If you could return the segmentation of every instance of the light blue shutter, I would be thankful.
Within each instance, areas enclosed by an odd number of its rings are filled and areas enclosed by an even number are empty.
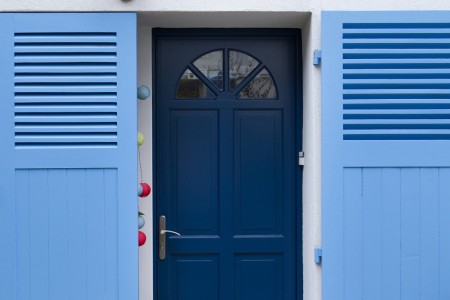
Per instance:
[[[323,12],[322,17],[322,85],[322,143],[323,155],[322,166],[323,182],[323,300],[356,299],[450,299],[450,12]]]
[[[95,14],[0,14],[0,172],[0,299],[138,299],[138,288],[136,164],[136,14]]]

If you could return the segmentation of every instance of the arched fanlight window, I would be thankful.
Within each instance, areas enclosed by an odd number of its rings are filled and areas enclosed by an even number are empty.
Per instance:
[[[277,99],[277,91],[275,82],[267,67],[261,62],[249,54],[236,50],[214,50],[203,55],[187,66],[179,80],[176,95],[176,99],[215,99],[218,94],[222,93],[226,89],[234,94],[238,100],[264,99]],[[228,63],[228,67],[227,78],[224,78],[224,61]],[[228,82],[228,87],[223,86],[226,81]],[[224,60],[224,54],[229,55]]]

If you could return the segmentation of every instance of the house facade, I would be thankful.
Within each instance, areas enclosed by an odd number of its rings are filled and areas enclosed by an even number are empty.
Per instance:
[[[448,157],[450,120],[450,5],[449,1],[329,1],[204,1],[101,0],[97,1],[3,0],[0,4],[0,36],[5,43],[1,55],[3,107],[0,117],[3,176],[0,219],[1,248],[0,299],[201,299],[450,299],[450,260],[446,250],[450,250],[450,161]],[[137,248],[137,209],[144,213],[146,244]],[[153,187],[150,197],[138,199],[134,190],[141,177]],[[146,84],[153,92],[147,100],[134,100],[136,87]],[[146,137],[138,155],[134,135],[139,131]],[[182,236],[178,237],[160,230],[174,230]]]

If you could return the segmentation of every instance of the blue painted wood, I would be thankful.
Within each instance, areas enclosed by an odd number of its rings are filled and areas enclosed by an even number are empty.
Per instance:
[[[68,195],[68,221],[69,225],[68,236],[68,247],[67,251],[70,258],[69,263],[69,274],[70,278],[69,285],[69,295],[74,298],[79,298],[84,297],[87,293],[87,242],[86,238],[87,233],[86,218],[87,211],[86,190],[86,170],[80,169],[75,170],[69,170],[67,175],[68,183],[67,189]]]
[[[323,11],[322,16],[322,134],[322,227],[323,234],[322,243],[322,250],[323,254],[322,265],[323,276],[322,281],[322,296],[324,300],[338,299],[345,299],[345,294],[344,257],[344,190],[343,186],[344,164],[338,159],[344,155],[342,139],[341,140],[342,131],[340,125],[340,115],[342,111],[341,99],[337,94],[341,89],[340,76],[335,76],[342,72],[341,62],[342,52],[341,47],[337,46],[342,43],[340,32],[334,32],[333,28],[341,28],[342,22],[339,16]]]
[[[171,284],[177,288],[173,291],[174,295],[174,299],[200,299],[198,300],[220,299],[219,280],[219,264],[217,255],[202,255],[201,257],[188,255],[177,255],[172,261]],[[205,282],[211,283],[206,289],[205,287]],[[192,274],[196,274],[195,278]]]
[[[440,263],[439,258],[439,241],[440,237],[439,220],[439,168],[428,168],[420,170],[420,175],[421,180],[420,187],[420,196],[421,200],[420,207],[420,222],[421,226],[420,231],[420,250],[421,254],[420,265],[420,270],[421,280],[420,282],[421,298],[434,299],[439,299],[439,280],[436,280],[439,276]]]
[[[0,105],[0,161],[3,176],[0,185],[0,263],[1,299],[138,299],[137,214],[137,201],[135,192],[137,168],[136,146],[136,15],[131,13],[83,14],[0,14],[2,46],[0,50],[0,86],[4,100]]]
[[[114,250],[117,247],[119,240],[117,233],[112,230],[108,230],[104,233],[105,237],[105,263],[106,261],[105,270],[105,299],[119,299],[119,291],[120,285],[117,284],[117,280],[119,275],[119,265],[115,262],[119,261],[119,252]],[[120,223],[117,217],[119,214],[118,205],[111,205],[118,202],[119,197],[117,189],[119,177],[116,169],[104,169],[104,187],[110,187],[105,189],[105,228],[118,228]]]
[[[171,208],[175,217],[173,221],[177,228],[186,234],[215,235],[219,234],[218,222],[220,218],[219,212],[218,169],[218,111],[171,111],[171,122],[170,131],[172,135],[171,139],[174,143],[172,151],[171,177],[175,179],[172,185],[177,187],[172,199],[177,205]],[[197,174],[188,181],[184,178],[195,169]]]
[[[0,299],[12,299],[21,294],[15,288],[18,277],[11,274],[16,274],[20,276],[24,275],[26,271],[25,263],[19,266],[20,269],[16,271],[16,260],[17,254],[16,233],[23,225],[19,223],[15,216],[18,205],[13,200],[15,197],[15,186],[14,161],[10,158],[14,157],[14,151],[11,144],[14,139],[14,134],[11,128],[11,123],[12,101],[2,101],[2,109],[0,109],[0,148],[0,152],[2,159],[2,171],[4,175],[0,181],[0,189],[1,193],[0,202],[0,237],[0,250],[1,248],[0,262],[2,266],[0,269],[0,282],[2,282],[2,289],[0,289]],[[1,72],[0,88],[3,92],[4,99],[12,99],[14,96],[13,92],[14,88],[12,80],[5,80],[4,71],[12,75],[14,66],[13,59],[13,46],[7,47],[4,46],[0,48],[0,56]],[[0,21],[3,29],[0,32],[0,38],[3,44],[12,40],[13,31],[7,29],[12,28],[14,20],[12,14],[2,14]],[[20,239],[21,242],[25,240]]]
[[[420,297],[420,236],[420,208],[420,170],[417,168],[406,168],[401,171],[402,176],[401,181],[402,190],[401,195],[401,204],[402,208],[401,215],[401,251],[401,295],[407,299],[419,299]]]
[[[382,226],[382,262],[382,274],[381,283],[382,299],[401,299],[401,261],[399,258],[401,255],[401,179],[401,170],[398,168],[382,168],[381,190],[382,214],[381,220]]]
[[[15,183],[21,183],[15,185],[15,191],[16,195],[15,200],[16,230],[17,233],[22,233],[16,235],[16,260],[15,262],[17,282],[20,282],[20,289],[17,289],[16,294],[17,299],[29,299],[30,297],[30,238],[30,202],[29,198],[30,192],[30,188],[28,184],[29,178],[28,170],[17,170],[15,176]]]
[[[381,168],[370,168],[368,169],[363,169],[362,176],[362,226],[363,230],[362,239],[363,246],[362,247],[363,252],[362,267],[362,287],[364,299],[381,299],[381,294],[382,264],[381,249],[382,241],[381,220],[382,216],[381,207],[382,201],[378,200],[381,198],[381,189],[379,188],[381,180]]]
[[[450,194],[450,185],[448,185],[450,178],[450,168],[439,169],[439,209],[440,211],[438,216],[440,232],[439,253],[440,266],[438,274],[439,274],[439,295],[438,299],[442,300],[450,297],[450,286],[448,283],[450,279],[450,273],[447,268],[442,266],[450,266],[450,227],[447,223],[447,212],[450,211]]]
[[[283,270],[282,263],[282,256],[278,254],[266,255],[243,254],[235,256],[235,265],[236,287],[234,299],[240,300],[251,299],[260,299],[265,300],[278,299],[286,299],[285,292],[282,287]]]
[[[234,116],[234,183],[235,191],[234,198],[235,234],[243,235],[254,234],[282,234],[283,206],[283,193],[282,148],[283,144],[282,119],[281,111],[268,111],[235,111]],[[257,207],[257,213],[254,212]]]
[[[167,228],[179,232],[181,237],[167,235],[167,256],[165,260],[155,257],[157,277],[155,299],[296,299],[297,283],[302,281],[297,276],[297,239],[300,233],[296,227],[296,211],[301,209],[296,200],[297,149],[295,149],[295,113],[296,73],[296,51],[297,31],[274,31],[266,32],[248,31],[240,33],[228,31],[157,30],[155,38],[155,76],[156,146],[155,220],[164,214],[167,219]],[[181,75],[188,65],[206,53],[218,49],[243,51],[253,56],[269,70],[277,85],[278,99],[238,100],[239,89],[219,92],[212,83],[206,83],[215,94],[215,99],[175,99],[175,92]],[[228,74],[228,56],[224,57],[224,74]],[[201,71],[193,71],[199,79],[206,80]],[[229,87],[227,76],[223,87]],[[159,240],[155,239],[156,250]],[[211,40],[211,33],[217,37]]]
[[[324,12],[322,16],[322,69],[323,73],[322,108],[323,263],[323,299],[444,299],[449,294],[446,282],[450,275],[450,269],[447,256],[448,240],[444,237],[450,224],[441,211],[448,210],[447,200],[450,196],[447,186],[450,148],[448,130],[449,106],[448,79],[444,70],[448,67],[446,45],[449,18],[445,12]]]
[[[343,239],[346,249],[344,253],[343,261],[346,267],[343,271],[343,277],[349,279],[345,281],[344,292],[344,297],[350,299],[361,299],[363,296],[363,269],[362,265],[363,245],[363,216],[361,213],[363,210],[363,202],[361,198],[363,191],[362,172],[361,168],[349,168],[344,170],[344,197],[345,201],[343,205],[343,212],[346,216],[343,224],[345,232]]]
[[[69,285],[69,275],[67,271],[69,266],[68,247],[67,239],[62,237],[67,237],[68,233],[68,204],[65,198],[60,196],[67,193],[65,184],[67,181],[67,172],[63,169],[54,169],[48,171],[48,186],[54,187],[49,190],[49,201],[48,205],[49,213],[49,281],[51,284],[49,291],[49,299],[55,300],[58,299],[69,299],[68,289]]]
[[[30,189],[29,210],[30,226],[29,230],[30,246],[29,256],[30,258],[30,294],[43,299],[49,298],[49,282],[48,278],[49,268],[49,234],[48,230],[49,226],[48,193],[47,170],[29,170],[29,180],[28,184]]]
[[[102,189],[98,189],[98,183],[105,182],[104,177],[104,170],[98,169],[95,169],[86,171],[86,201],[89,208],[86,212],[86,224],[87,228],[86,235],[86,242],[89,247],[86,258],[87,268],[87,299],[102,299],[105,294],[105,285],[106,279],[104,266],[106,265],[104,253],[105,253],[105,229],[108,229],[104,226],[98,226],[98,224],[105,224],[105,206],[110,204],[105,197],[105,185]]]

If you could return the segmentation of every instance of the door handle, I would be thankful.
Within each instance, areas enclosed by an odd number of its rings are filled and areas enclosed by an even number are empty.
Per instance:
[[[161,234],[171,233],[176,235],[181,236],[181,234],[177,232],[170,230],[161,230],[160,233]]]
[[[181,234],[177,232],[171,230],[167,230],[166,227],[166,217],[162,214],[159,219],[159,256],[160,260],[164,260],[166,257],[166,233],[171,233],[176,235],[181,236]]]

